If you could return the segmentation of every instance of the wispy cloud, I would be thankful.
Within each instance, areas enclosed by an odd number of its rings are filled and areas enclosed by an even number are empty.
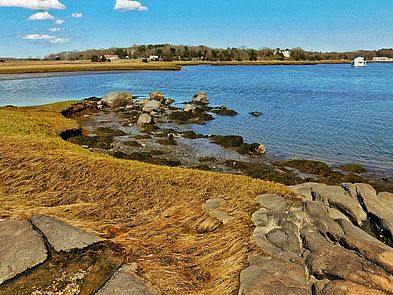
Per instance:
[[[141,2],[137,1],[127,0],[116,0],[115,6],[114,8],[115,10],[124,11],[129,11],[133,10],[138,11],[144,11],[148,10],[148,7],[142,5]]]
[[[58,25],[62,25],[66,22],[64,20],[60,19],[59,19],[55,21],[55,24]]]
[[[22,35],[22,39],[29,40],[37,40],[46,41],[53,44],[59,44],[68,43],[70,42],[70,38],[65,38],[57,37],[49,35],[44,35],[46,34],[41,35],[37,34],[32,34],[23,36]]]
[[[39,10],[44,9],[42,10],[57,9],[65,9],[66,7],[61,3],[57,0],[0,0],[0,7],[17,7],[29,9]]]
[[[29,20],[52,20],[56,18],[50,14],[50,13],[46,11],[44,12],[39,12],[32,15],[27,19]]]
[[[59,27],[55,27],[53,28],[49,28],[48,31],[53,32],[57,32],[62,30],[63,29]]]
[[[75,18],[81,18],[82,17],[82,13],[75,12],[74,14],[73,12],[71,16]]]

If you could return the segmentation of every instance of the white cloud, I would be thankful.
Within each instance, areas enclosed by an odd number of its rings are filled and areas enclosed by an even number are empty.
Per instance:
[[[56,18],[50,14],[50,13],[46,11],[44,12],[39,12],[32,15],[27,19],[29,20],[52,20]]]
[[[61,19],[59,19],[55,21],[56,26],[57,25],[61,25],[64,24],[65,21]]]
[[[22,39],[29,40],[40,40],[47,41],[50,43],[54,44],[58,44],[69,43],[71,39],[67,38],[63,38],[47,35],[32,34],[28,35],[22,36]]]
[[[76,13],[72,13],[72,17],[77,18],[81,18],[82,17],[82,13],[74,12]]]
[[[44,10],[55,9],[64,9],[66,8],[63,4],[58,1],[60,0],[0,0],[0,7],[18,7],[22,8],[39,10],[44,9]]]
[[[141,2],[137,1],[127,0],[116,0],[115,6],[114,9],[117,10],[124,11],[129,10],[144,11],[148,10],[148,7],[142,5]]]
[[[59,27],[55,27],[53,28],[49,28],[48,31],[53,32],[57,32],[62,30],[63,29]]]

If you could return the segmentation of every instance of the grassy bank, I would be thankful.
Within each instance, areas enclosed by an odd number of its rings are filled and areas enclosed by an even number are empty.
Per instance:
[[[136,261],[140,267],[139,274],[166,294],[236,294],[239,273],[246,265],[247,255],[256,251],[250,241],[252,226],[250,216],[256,209],[255,196],[261,193],[290,194],[285,186],[241,176],[218,174],[211,172],[158,166],[132,161],[119,160],[108,156],[94,153],[62,140],[58,135],[61,131],[78,127],[75,121],[63,117],[58,113],[70,103],[61,103],[47,106],[23,108],[0,108],[0,218],[13,217],[28,217],[37,212],[56,216],[77,226],[95,231],[99,234],[121,244],[130,262]],[[228,212],[235,218],[229,224],[210,230],[216,225],[214,220],[205,215],[201,206],[208,198],[224,198]]]
[[[147,63],[126,61],[95,63],[88,61],[75,61],[71,62],[53,61],[21,61],[19,62],[13,62],[0,64],[0,74],[12,74],[35,73],[65,72],[92,71],[123,71],[146,70],[179,70],[180,68],[176,63],[168,62]]]
[[[335,60],[319,61],[266,61],[257,61],[227,62],[223,61],[215,62],[203,62],[199,61],[185,62],[155,62],[145,63],[134,61],[127,61],[120,61],[97,63],[93,63],[89,61],[72,61],[67,62],[61,61],[24,61],[4,63],[0,64],[0,74],[12,74],[35,73],[65,72],[88,71],[123,71],[146,70],[179,70],[184,65],[214,65],[218,66],[223,65],[305,65],[326,64],[335,64],[350,63],[350,61]]]

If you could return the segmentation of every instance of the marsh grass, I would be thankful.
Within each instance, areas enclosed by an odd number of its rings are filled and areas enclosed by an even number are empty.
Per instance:
[[[257,209],[254,197],[261,193],[277,193],[290,196],[290,191],[284,186],[243,176],[219,174],[211,172],[160,166],[133,161],[116,159],[107,155],[94,153],[61,139],[58,134],[64,130],[78,127],[75,121],[62,117],[60,113],[70,102],[37,107],[21,108],[0,108],[0,218],[27,218],[36,213],[52,215],[118,243],[122,246],[129,262],[138,262],[138,274],[166,294],[237,294],[240,271],[246,267],[247,254],[259,252],[249,240],[253,227],[250,217]],[[225,200],[227,210],[233,217],[233,221],[224,226],[207,216],[202,209],[202,205],[208,198],[221,198]]]

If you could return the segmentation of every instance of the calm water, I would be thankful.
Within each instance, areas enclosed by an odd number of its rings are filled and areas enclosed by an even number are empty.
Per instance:
[[[34,105],[62,100],[77,99],[93,96],[100,96],[110,91],[128,91],[136,95],[145,96],[152,90],[159,90],[180,102],[188,100],[197,90],[205,90],[208,94],[212,105],[224,105],[238,111],[239,115],[235,117],[219,117],[206,125],[194,127],[195,131],[206,133],[231,134],[240,134],[249,142],[265,142],[268,152],[280,157],[320,159],[335,164],[354,162],[376,170],[393,173],[393,64],[372,64],[364,69],[354,69],[346,65],[288,66],[230,66],[214,67],[208,66],[186,67],[180,72],[144,72],[72,74],[59,76],[38,74],[15,77],[9,76],[0,76],[0,105]],[[264,114],[258,118],[248,115],[249,111],[260,111]]]

